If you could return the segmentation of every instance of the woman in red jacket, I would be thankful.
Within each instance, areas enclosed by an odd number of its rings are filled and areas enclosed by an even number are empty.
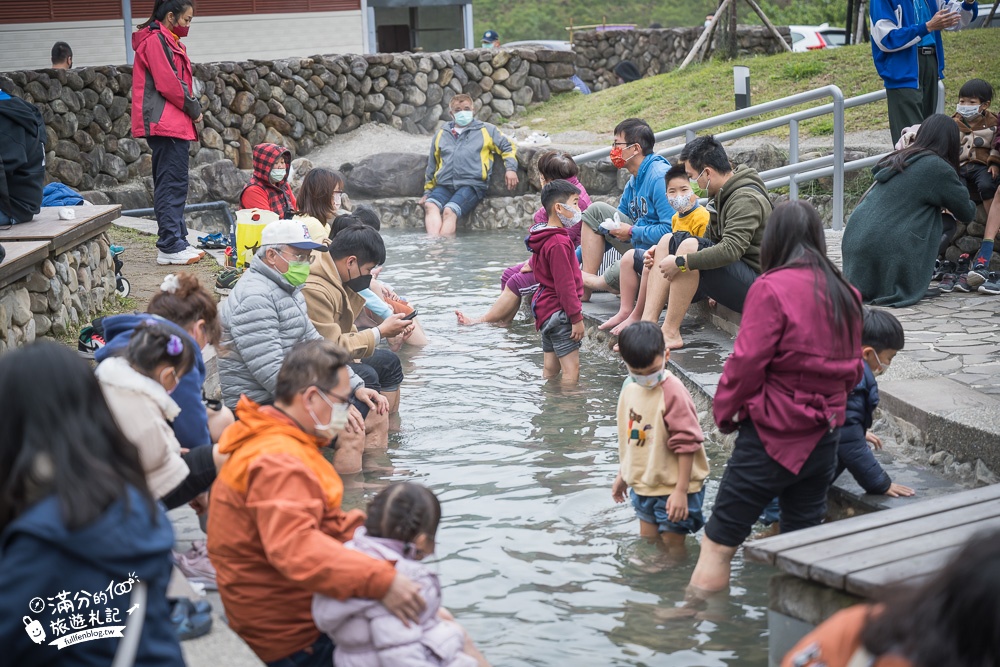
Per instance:
[[[156,0],[151,17],[132,36],[135,55],[132,85],[132,133],[135,138],[145,138],[151,149],[154,187],[154,208],[158,224],[157,265],[184,265],[196,262],[205,254],[188,245],[184,209],[188,192],[189,142],[198,138],[195,124],[202,119],[201,107],[194,94],[192,66],[180,38],[187,36],[193,13],[193,0]]]
[[[243,209],[256,208],[271,211],[278,214],[280,219],[290,219],[296,210],[296,199],[289,184],[289,173],[291,162],[291,153],[287,148],[271,143],[262,143],[253,148],[253,174],[250,181],[241,194],[240,204]],[[329,221],[320,221],[327,225]]]
[[[739,432],[720,485],[691,582],[693,591],[717,591],[728,587],[731,559],[765,506],[775,497],[779,497],[782,533],[819,524],[825,516],[827,494],[836,470],[839,427],[844,424],[847,396],[861,378],[860,358],[862,317],[860,297],[827,257],[823,225],[811,204],[793,200],[775,209],[767,224],[761,250],[763,274],[751,285],[733,352],[726,362],[713,404],[714,418],[722,433]]]

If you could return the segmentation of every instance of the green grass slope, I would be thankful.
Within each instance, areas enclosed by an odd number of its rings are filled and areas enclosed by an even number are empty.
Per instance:
[[[621,119],[635,116],[644,118],[658,131],[734,110],[732,66],[745,65],[750,67],[752,102],[758,104],[799,92],[831,84],[837,85],[849,97],[882,89],[882,83],[875,70],[869,44],[843,48],[740,59],[726,62],[713,61],[584,96],[575,93],[562,95],[549,102],[530,107],[522,120],[533,128],[551,133],[572,130],[610,133]],[[997,48],[1000,44],[1000,29],[977,29],[944,35],[946,59],[946,112],[953,113],[959,87],[970,78],[983,78],[1000,91],[1000,72],[997,68]],[[882,103],[847,110],[846,131],[885,129],[888,125],[886,104]],[[832,116],[808,120],[800,126],[803,132],[814,136],[832,133]],[[763,119],[759,117],[730,127],[748,124]],[[773,116],[789,113],[790,108]]]

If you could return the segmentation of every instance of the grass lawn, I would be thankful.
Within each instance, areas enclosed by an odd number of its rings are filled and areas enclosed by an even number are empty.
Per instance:
[[[744,58],[733,61],[712,61],[616,87],[587,96],[564,94],[547,103],[531,106],[521,120],[535,129],[551,133],[578,130],[609,134],[620,120],[633,116],[645,118],[656,131],[684,124],[734,110],[732,67],[743,64],[750,68],[752,102],[757,104],[830,84],[838,85],[847,98],[881,89],[882,83],[875,70],[869,44],[854,46],[810,52]],[[946,61],[946,112],[952,113],[962,84],[970,78],[983,78],[1000,90],[999,58],[1000,29],[978,29],[944,34]],[[888,125],[886,103],[880,103],[847,110],[846,131],[885,129]],[[800,127],[804,134],[815,136],[833,133],[832,115],[804,122]],[[736,127],[793,111],[787,109],[782,112],[731,125]]]

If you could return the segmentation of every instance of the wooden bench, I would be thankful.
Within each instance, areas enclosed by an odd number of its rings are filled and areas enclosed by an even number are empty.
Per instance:
[[[0,241],[6,249],[8,242],[46,241],[53,255],[58,255],[85,242],[104,231],[120,216],[121,206],[117,205],[72,206],[77,216],[74,220],[59,220],[58,213],[61,207],[46,207],[29,222],[0,228]]]
[[[3,247],[6,254],[0,267],[0,288],[4,287],[23,278],[31,272],[37,264],[47,258],[49,243],[45,241],[4,242]]]

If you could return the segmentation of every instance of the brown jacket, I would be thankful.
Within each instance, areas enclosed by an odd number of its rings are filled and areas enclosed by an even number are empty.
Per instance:
[[[351,358],[359,359],[371,356],[374,352],[377,342],[375,334],[372,330],[358,331],[355,321],[365,304],[365,299],[352,290],[345,288],[332,257],[327,253],[314,253],[317,258],[311,268],[309,277],[302,292],[306,300],[308,315],[315,327],[322,336],[346,349]]]
[[[341,600],[352,598],[382,599],[396,576],[393,565],[344,547],[365,519],[359,510],[342,511],[343,482],[320,450],[327,443],[302,431],[294,421],[273,407],[260,407],[244,396],[235,410],[240,420],[227,429],[220,440],[220,451],[231,455],[220,471],[211,493],[207,547],[230,626],[266,662],[276,661],[312,645],[320,635],[312,619],[311,606],[314,592]]]
[[[998,128],[998,116],[988,111],[976,118],[971,124],[959,114],[952,115],[959,128],[961,141],[959,161],[960,165],[965,165],[971,163],[989,166],[1000,165],[1000,152],[996,147]]]

